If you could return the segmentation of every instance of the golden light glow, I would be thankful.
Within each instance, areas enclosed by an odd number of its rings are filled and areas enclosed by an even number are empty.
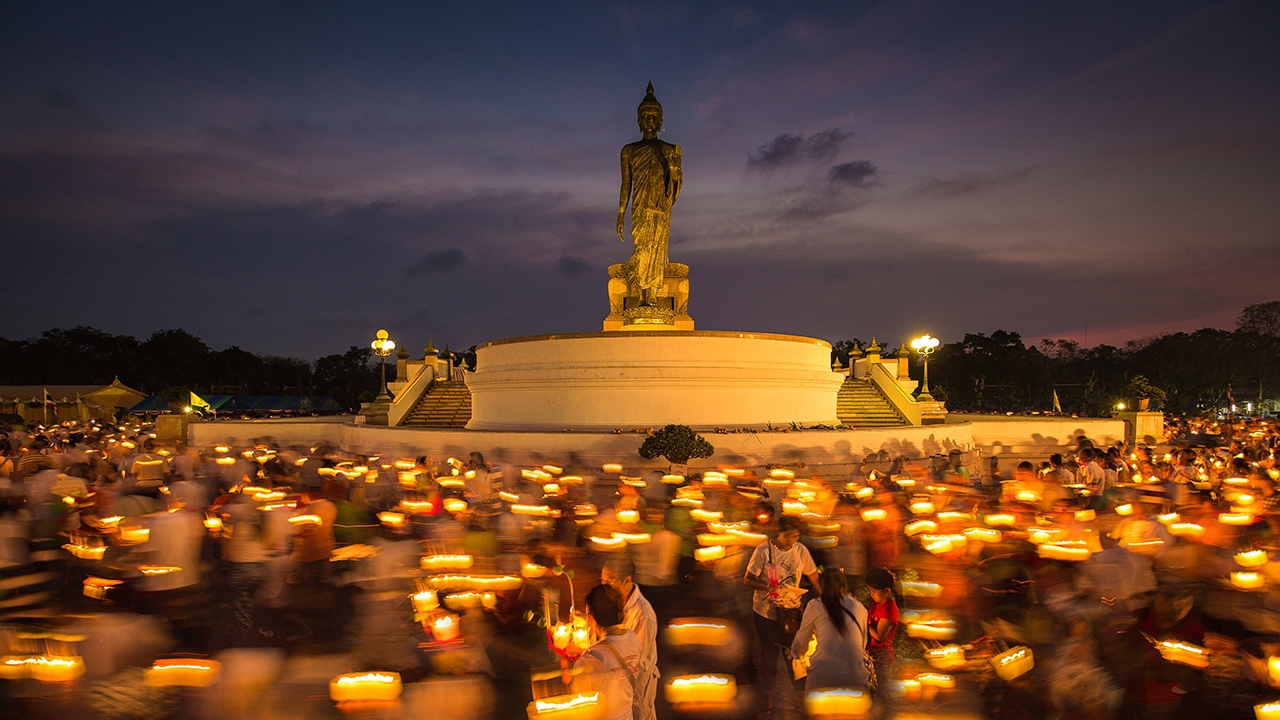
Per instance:
[[[869,508],[861,511],[861,517],[864,522],[870,522],[884,520],[887,516],[886,510],[879,508]]]
[[[661,479],[662,483],[672,485],[681,485],[685,480],[685,476],[677,474],[664,474]]]
[[[667,702],[672,704],[689,703],[704,703],[715,704],[731,702],[736,696],[737,692],[736,682],[732,676],[717,674],[701,674],[680,676],[673,678],[664,689]]]
[[[403,690],[400,675],[394,672],[369,672],[339,675],[328,683],[330,698],[336,702],[363,701],[388,701],[397,699]]]
[[[1038,548],[1038,553],[1041,557],[1046,559],[1073,562],[1082,562],[1088,560],[1093,553],[1086,547],[1049,543],[1043,543]]]
[[[840,717],[854,717],[864,715],[870,710],[872,702],[869,694],[860,689],[846,688],[832,688],[832,689],[809,692],[805,694],[805,713],[811,717],[827,716]]]
[[[908,537],[923,533],[933,533],[937,531],[938,527],[936,522],[929,520],[919,520],[908,523],[904,526],[904,532]]]
[[[713,546],[694,548],[695,559],[700,562],[708,562],[725,558],[726,548],[721,545],[711,545]]]
[[[1115,511],[1118,515],[1124,516],[1128,516],[1132,514],[1134,510],[1132,504],[1127,503],[1116,506]]]
[[[998,543],[1002,541],[1002,531],[990,528],[974,527],[967,527],[961,533],[970,539],[990,544],[993,543]]]
[[[696,521],[706,523],[720,521],[723,517],[722,511],[711,511],[698,508],[690,510],[690,516]]]
[[[1260,549],[1238,552],[1234,557],[1237,564],[1242,567],[1249,568],[1259,567],[1265,564],[1268,560],[1268,554],[1266,550]]]
[[[212,660],[178,659],[157,659],[145,673],[145,684],[151,687],[208,687],[218,681],[220,674],[220,663]]]
[[[1205,530],[1201,525],[1194,523],[1175,522],[1170,524],[1169,529],[1170,533],[1175,536],[1196,538],[1203,537]]]
[[[1025,646],[1016,646],[991,658],[992,665],[998,676],[1007,681],[1011,681],[1031,670],[1034,666],[1034,657],[1031,649]]]
[[[714,619],[686,618],[672,621],[665,630],[665,637],[668,643],[673,646],[700,645],[718,646],[725,644],[729,640],[731,635],[728,626],[724,623]]]
[[[1248,590],[1253,590],[1260,589],[1265,586],[1265,578],[1261,573],[1254,571],[1233,571],[1230,575],[1232,585],[1239,589]]]
[[[1218,517],[1219,522],[1226,525],[1241,526],[1246,526],[1253,523],[1253,516],[1245,513],[1220,513]]]
[[[939,597],[942,592],[942,586],[937,583],[914,581],[902,581],[902,595],[912,597]]]
[[[616,512],[616,517],[619,522],[626,524],[635,524],[639,522],[639,512],[635,510],[621,510]]]
[[[924,651],[924,658],[934,668],[942,670],[952,670],[964,666],[966,661],[964,648],[958,645],[951,644],[936,648],[929,648]]]
[[[953,620],[934,619],[907,623],[906,633],[911,637],[932,640],[950,640],[957,634],[958,628]]]
[[[1162,657],[1168,661],[1203,669],[1209,666],[1210,661],[1207,649],[1192,644],[1179,641],[1159,641],[1156,646]]]
[[[984,521],[988,526],[997,527],[1013,527],[1016,523],[1016,518],[1014,515],[1005,513],[986,514]]]
[[[288,522],[294,525],[313,525],[318,526],[323,524],[323,520],[319,515],[313,514],[300,514],[289,517]]]
[[[468,508],[468,504],[466,500],[459,498],[447,498],[443,500],[443,507],[445,511],[454,514],[465,512]],[[513,505],[513,512],[516,510]]]
[[[421,557],[420,566],[425,570],[431,571],[454,570],[463,570],[471,567],[473,563],[473,556],[465,554],[439,554]]]
[[[93,546],[69,543],[61,546],[76,558],[86,560],[101,560],[105,554],[106,546]]]
[[[581,693],[575,695],[569,695],[555,696],[533,701],[534,717],[552,716],[558,720],[565,720],[595,717],[595,710],[599,703],[599,692]],[[591,710],[587,713],[576,713],[573,711],[584,711]]]
[[[457,639],[460,634],[460,630],[457,617],[453,615],[445,615],[431,622],[432,635],[438,642],[448,642]]]

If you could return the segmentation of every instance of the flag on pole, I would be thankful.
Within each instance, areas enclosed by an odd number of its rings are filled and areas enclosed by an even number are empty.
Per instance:
[[[1063,412],[1062,411],[1058,395],[1055,388],[1053,391],[1053,411],[1059,413]]]
[[[212,412],[212,407],[208,402],[193,392],[190,392],[190,405],[193,409],[208,412]]]
[[[55,408],[56,411],[57,405],[56,401],[52,397],[49,391],[44,387],[44,397],[43,401],[45,406],[49,406]]]

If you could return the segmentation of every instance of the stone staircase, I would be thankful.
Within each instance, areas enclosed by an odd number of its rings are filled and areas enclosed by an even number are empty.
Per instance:
[[[848,379],[842,384],[837,397],[837,416],[842,423],[854,428],[904,426],[908,424],[878,388],[869,379]]]
[[[462,428],[471,420],[471,395],[465,382],[437,380],[419,400],[400,425],[406,427],[447,428]]]

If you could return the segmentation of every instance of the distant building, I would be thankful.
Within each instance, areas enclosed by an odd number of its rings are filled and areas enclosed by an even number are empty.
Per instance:
[[[45,421],[44,397],[46,390],[53,403],[47,409],[48,422],[96,419],[112,422],[120,410],[127,410],[146,398],[146,394],[125,385],[116,377],[110,385],[54,385],[0,386],[0,414],[19,415],[28,423],[40,423]]]

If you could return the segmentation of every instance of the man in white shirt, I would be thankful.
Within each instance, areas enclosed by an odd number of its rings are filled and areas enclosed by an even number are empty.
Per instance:
[[[657,665],[656,629],[657,625],[656,616],[649,602],[644,597],[634,581],[635,565],[626,555],[609,558],[601,572],[601,584],[613,588],[624,601],[622,626],[634,632],[640,645],[640,664],[633,697],[634,720],[652,720],[656,719],[655,702],[658,679],[660,675]]]

